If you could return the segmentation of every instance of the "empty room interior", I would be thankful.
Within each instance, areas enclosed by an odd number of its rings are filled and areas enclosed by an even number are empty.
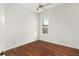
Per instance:
[[[79,56],[79,3],[0,3],[0,56],[31,56]]]

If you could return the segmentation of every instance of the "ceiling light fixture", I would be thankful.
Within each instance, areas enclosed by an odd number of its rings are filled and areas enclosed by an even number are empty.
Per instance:
[[[45,9],[46,6],[50,5],[50,3],[42,4],[43,3],[39,4],[37,8],[35,9],[38,11],[41,9]]]

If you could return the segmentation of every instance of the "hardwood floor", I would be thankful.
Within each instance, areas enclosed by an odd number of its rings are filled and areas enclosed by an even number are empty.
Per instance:
[[[60,45],[47,42],[38,40],[38,41],[33,42],[25,45],[23,46],[18,47],[10,50],[6,51],[6,56],[79,56],[79,50],[77,49],[67,47]]]

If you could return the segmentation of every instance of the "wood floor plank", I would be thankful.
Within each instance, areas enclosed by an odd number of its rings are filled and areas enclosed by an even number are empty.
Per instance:
[[[79,50],[77,49],[72,48],[61,45],[51,43],[39,40],[36,41],[25,45],[24,45],[10,50],[6,51],[6,56],[79,56]]]

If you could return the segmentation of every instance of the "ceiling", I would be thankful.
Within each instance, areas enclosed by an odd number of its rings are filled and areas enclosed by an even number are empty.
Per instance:
[[[63,3],[48,3],[50,4],[47,3],[23,3],[21,4],[32,11],[37,12],[38,13],[43,12],[52,8],[54,8],[62,4]],[[39,11],[36,10],[40,4],[45,5],[47,6],[44,6],[44,8],[40,8]],[[47,5],[45,4],[49,4]]]

